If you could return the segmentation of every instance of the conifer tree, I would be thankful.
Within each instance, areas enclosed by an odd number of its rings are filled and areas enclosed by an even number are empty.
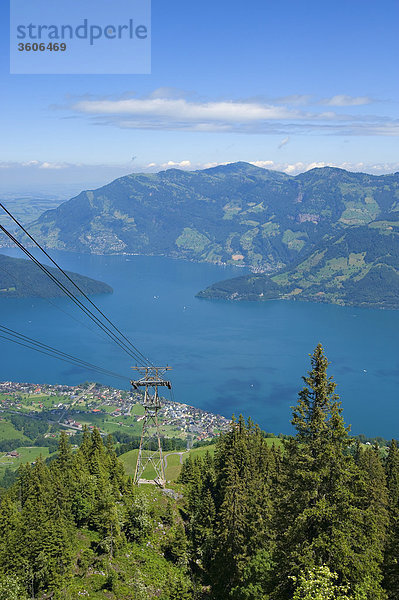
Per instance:
[[[19,557],[19,540],[21,524],[21,518],[15,502],[12,501],[10,495],[6,495],[2,500],[0,504],[0,570],[6,574],[14,571],[15,564]]]
[[[278,502],[276,525],[278,538],[275,559],[275,597],[284,600],[291,599],[293,594],[292,577],[324,564],[338,574],[339,584],[349,584],[363,593],[363,597],[368,600],[384,598],[379,579],[379,560],[380,540],[371,539],[370,544],[378,544],[371,553],[368,549],[365,523],[371,507],[364,503],[364,489],[357,489],[355,483],[360,475],[348,450],[351,441],[344,423],[341,405],[335,391],[336,384],[327,375],[328,362],[320,343],[311,357],[311,371],[303,378],[305,385],[293,410],[293,424],[297,431],[296,437],[288,441],[285,446],[281,491],[282,499]],[[373,581],[368,578],[367,570],[375,576]]]
[[[71,509],[76,523],[79,527],[87,523],[95,505],[96,484],[95,477],[89,472],[89,455],[79,449],[74,455],[71,474],[72,479],[71,488]]]
[[[354,479],[354,491],[355,505],[352,511],[353,522],[356,526],[356,535],[358,544],[361,544],[362,551],[357,557],[356,573],[352,571],[351,586],[354,591],[367,598],[386,598],[381,586],[382,578],[382,565],[386,540],[386,529],[388,522],[388,491],[386,485],[386,478],[378,445],[360,451],[357,461],[358,470]]]
[[[68,437],[65,432],[61,432],[59,440],[58,452],[55,464],[60,471],[66,473],[71,467],[73,459],[71,446]]]
[[[239,589],[244,570],[258,551],[265,549],[270,550],[273,533],[271,529],[272,508],[271,503],[271,473],[270,464],[273,460],[271,453],[259,429],[254,426],[250,419],[247,424],[241,416],[237,422],[233,422],[231,431],[221,438],[217,446],[215,458],[215,470],[216,476],[214,498],[216,515],[215,519],[213,557],[210,570],[213,592],[216,598],[239,598]]]
[[[88,428],[87,425],[84,425],[83,430],[83,436],[82,441],[77,452],[81,454],[87,459],[89,458],[91,451],[92,442],[90,433]]]
[[[32,471],[29,483],[29,491],[21,512],[21,534],[19,538],[19,552],[21,559],[21,565],[27,565],[31,574],[29,588],[35,593],[46,590],[50,587],[57,587],[63,579],[70,567],[71,555],[71,531],[62,513],[54,514],[53,510],[54,504],[54,483],[48,468],[39,456]]]
[[[73,518],[71,509],[72,501],[72,491],[73,487],[72,476],[73,456],[71,446],[68,437],[65,432],[61,432],[59,442],[57,457],[50,467],[52,482],[52,515],[57,518],[61,519],[70,520]]]
[[[105,454],[104,453],[104,447],[102,439],[99,431],[95,426],[94,428],[91,435],[91,437],[90,454],[93,455],[96,451],[101,455]]]
[[[399,450],[396,441],[392,440],[390,446],[386,464],[387,485],[389,494],[389,518],[388,535],[384,560],[384,584],[387,591],[389,600],[399,600]]]
[[[125,482],[125,478],[124,469],[122,464],[117,458],[114,445],[112,436],[108,434],[106,442],[106,453],[107,467],[109,479],[112,486],[114,494],[118,494],[124,486]]]

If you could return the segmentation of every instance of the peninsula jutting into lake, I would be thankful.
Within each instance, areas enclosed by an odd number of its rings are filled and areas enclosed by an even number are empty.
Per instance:
[[[15,258],[0,253],[0,297],[13,298],[33,297],[48,298],[52,298],[64,296],[64,292],[35,265],[28,260]],[[81,289],[85,294],[109,294],[113,292],[112,288],[105,283],[76,273],[68,272],[66,273]],[[61,283],[68,289],[72,289],[76,293],[76,289],[67,278],[61,275]],[[51,267],[47,267],[51,274],[60,276],[59,272],[55,269]]]

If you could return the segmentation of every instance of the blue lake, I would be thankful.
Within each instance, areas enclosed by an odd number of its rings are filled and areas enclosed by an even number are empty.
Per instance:
[[[343,403],[345,420],[352,425],[352,432],[398,438],[399,349],[398,345],[399,311],[384,311],[295,302],[236,303],[201,300],[194,297],[199,290],[216,281],[243,273],[240,269],[193,263],[160,257],[92,256],[54,252],[54,257],[63,267],[108,282],[114,289],[114,294],[94,297],[98,305],[153,363],[163,365],[167,363],[173,367],[171,374],[175,399],[230,417],[231,413],[249,415],[267,431],[289,433],[292,406],[303,383],[301,377],[310,368],[309,355],[320,340],[331,363],[329,371],[338,385],[337,390]],[[24,334],[89,361],[130,377],[132,362],[118,347],[95,333],[95,326],[65,298],[48,301],[39,299],[2,299],[0,303],[1,323]],[[117,387],[126,387],[119,380],[106,378],[42,355],[0,339],[0,380],[77,384],[87,380],[101,381]],[[18,251],[8,250],[7,254],[19,257]]]

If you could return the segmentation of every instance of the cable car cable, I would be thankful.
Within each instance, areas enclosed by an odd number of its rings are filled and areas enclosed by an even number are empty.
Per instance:
[[[141,358],[144,362],[149,364],[149,366],[153,366],[150,360],[145,357],[139,349],[135,347],[133,343],[128,339],[96,305],[81,289],[67,274],[58,264],[44,249],[28,232],[16,218],[6,209],[2,203],[0,203],[0,208],[2,208],[6,213],[35,244],[45,255],[63,274],[74,286],[84,297],[119,334],[134,350]]]
[[[95,323],[121,348],[139,363],[144,366],[141,358],[132,350],[127,347],[125,343],[116,336],[106,325],[102,323],[100,319],[93,314],[88,307],[78,300],[74,294],[67,288],[43,265],[6,229],[0,224],[0,229],[33,261],[65,294]]]
[[[0,325],[0,332],[6,335],[0,335],[0,338],[6,339],[30,349],[37,351],[52,357],[89,370],[95,371],[100,374],[106,375],[126,380],[130,379],[127,377],[85,361],[67,353],[61,351],[48,345],[10,329]]]

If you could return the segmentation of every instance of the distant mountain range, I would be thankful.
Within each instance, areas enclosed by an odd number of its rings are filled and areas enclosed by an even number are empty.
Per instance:
[[[49,248],[92,253],[163,255],[199,261],[247,266],[257,273],[212,286],[199,295],[203,297],[247,299],[290,298],[384,306],[399,306],[396,281],[399,274],[396,251],[399,229],[399,174],[376,176],[327,167],[314,169],[294,177],[241,162],[193,172],[172,169],[155,174],[131,174],[96,190],[83,192],[54,210],[46,211],[30,228],[34,235]],[[370,295],[371,286],[377,291]]]
[[[64,293],[35,265],[27,260],[13,258],[0,254],[0,297],[53,297],[64,296]],[[80,287],[85,294],[95,294],[112,293],[113,291],[111,287],[104,283],[72,272],[67,272],[69,277]],[[67,289],[73,291],[75,295],[80,295],[71,283],[56,269],[47,267],[50,272],[58,278]]]

